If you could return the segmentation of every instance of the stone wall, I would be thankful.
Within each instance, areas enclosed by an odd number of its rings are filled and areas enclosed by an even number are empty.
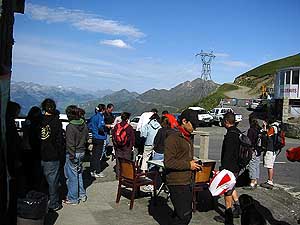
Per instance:
[[[283,130],[285,131],[286,137],[295,138],[296,138],[300,139],[300,124],[298,123],[283,123]]]

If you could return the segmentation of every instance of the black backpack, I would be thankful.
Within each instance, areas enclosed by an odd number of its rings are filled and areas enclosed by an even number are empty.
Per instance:
[[[239,135],[240,147],[238,153],[238,161],[240,169],[244,169],[249,163],[252,158],[252,157],[254,150],[253,146],[252,145],[251,141],[248,136],[241,132],[237,133],[239,132],[231,131],[238,134]]]
[[[257,152],[258,157],[262,153],[267,151],[268,139],[266,132],[264,132],[260,131],[258,134],[255,146],[254,147]]]

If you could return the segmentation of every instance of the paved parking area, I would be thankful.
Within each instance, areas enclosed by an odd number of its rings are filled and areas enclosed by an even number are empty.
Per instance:
[[[115,203],[118,182],[115,177],[112,167],[114,162],[108,161],[110,165],[106,168],[105,172],[107,176],[104,178],[95,180],[88,183],[87,192],[88,198],[87,202],[78,204],[77,206],[64,205],[63,209],[55,213],[48,214],[46,218],[45,225],[94,225],[98,224],[109,225],[127,225],[156,224],[167,225],[172,213],[172,205],[170,201],[166,201],[166,194],[164,193],[159,197],[156,205],[152,204],[150,195],[144,192],[143,197],[135,199],[133,210],[129,210],[129,204],[130,200],[122,195],[119,205]],[[300,207],[300,200],[292,196],[280,188],[276,187],[272,190],[266,190],[261,188],[251,191],[244,190],[238,187],[239,194],[247,193],[260,203],[260,210],[266,217],[270,224],[286,224],[294,225],[299,217]],[[219,210],[211,210],[207,212],[195,212],[190,224],[216,225],[220,224],[221,215],[224,210],[224,203],[223,198],[218,199]],[[240,224],[240,219],[235,219],[235,225]],[[126,197],[126,190],[124,194]],[[85,165],[88,167],[88,163]]]

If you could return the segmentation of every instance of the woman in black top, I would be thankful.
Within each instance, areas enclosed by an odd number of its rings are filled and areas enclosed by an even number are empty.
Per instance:
[[[257,182],[259,178],[259,174],[260,156],[260,152],[257,148],[258,145],[257,144],[260,131],[260,127],[256,118],[249,118],[250,127],[248,130],[247,135],[251,141],[252,145],[253,147],[254,145],[255,150],[253,153],[252,158],[249,163],[248,167],[249,171],[249,176],[251,180],[250,185],[249,187],[244,187],[247,189],[253,189],[257,187]]]

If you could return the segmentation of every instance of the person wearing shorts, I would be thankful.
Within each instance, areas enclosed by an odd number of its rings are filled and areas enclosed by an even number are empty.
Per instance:
[[[265,130],[265,134],[267,137],[267,151],[264,152],[263,159],[263,165],[266,169],[267,167],[268,175],[268,180],[260,185],[261,187],[269,189],[273,189],[274,185],[273,181],[274,169],[274,165],[276,158],[276,152],[274,148],[274,135],[277,134],[277,128],[275,123],[271,123],[269,122],[270,125],[268,125],[264,120],[263,125],[263,129]]]

